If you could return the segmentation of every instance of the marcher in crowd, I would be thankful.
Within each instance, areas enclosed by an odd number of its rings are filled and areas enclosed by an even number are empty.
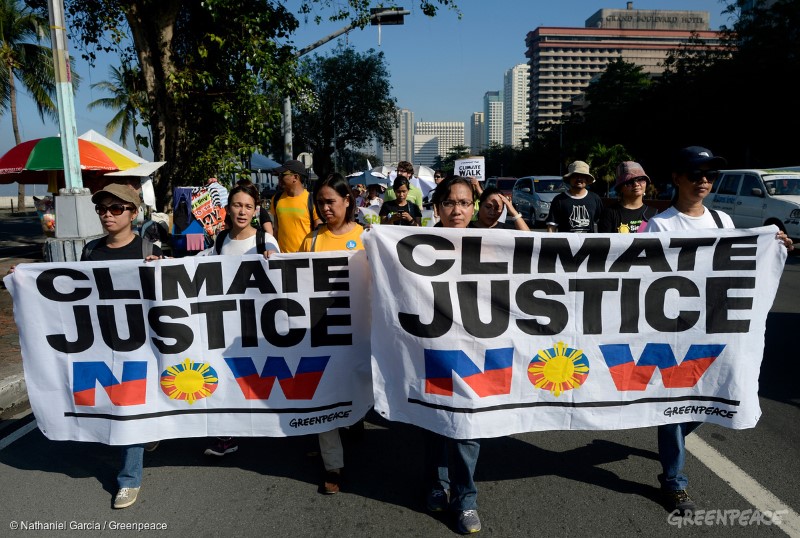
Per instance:
[[[481,531],[481,524],[477,511],[477,488],[473,478],[480,451],[480,439],[453,439],[426,430],[426,473],[431,486],[425,502],[429,511],[438,512],[450,509],[456,513],[456,524],[459,532],[465,534]],[[441,227],[462,228],[473,227],[472,220],[476,196],[469,179],[459,176],[454,176],[438,185],[433,201],[439,212]]]
[[[424,196],[422,190],[413,184],[412,179],[414,176],[414,169],[412,164],[407,161],[400,161],[397,166],[396,177],[398,178],[402,177],[409,181],[409,191],[407,197],[408,202],[412,203],[417,206],[420,211],[423,209],[423,202]],[[387,189],[384,196],[384,201],[391,201],[396,199],[396,193],[391,189]]]
[[[648,222],[657,212],[655,208],[645,204],[643,200],[646,189],[652,182],[640,164],[632,161],[626,161],[619,164],[616,169],[616,176],[615,189],[619,195],[619,200],[610,207],[604,209],[599,227],[599,233],[632,233],[643,232]]]
[[[709,194],[712,184],[719,174],[719,169],[727,165],[724,158],[714,156],[710,150],[697,146],[682,148],[674,157],[672,165],[672,180],[677,192],[671,207],[651,218],[646,229],[647,232],[656,232],[716,228],[735,228],[731,219],[725,212],[710,210],[703,205],[703,201]],[[683,470],[686,456],[685,438],[701,424],[700,422],[677,423],[658,426],[658,449],[662,470],[659,480],[667,508],[670,512],[677,511],[681,514],[695,511],[696,505],[687,492],[688,479]],[[789,250],[793,249],[792,241],[782,231],[776,236]]]
[[[145,260],[152,261],[162,257],[161,249],[134,233],[133,228],[141,201],[139,193],[130,186],[113,183],[93,194],[92,199],[106,235],[87,244],[82,251],[81,261]],[[158,446],[159,442],[122,446],[122,467],[117,476],[118,489],[112,506],[117,509],[129,507],[136,502],[141,485],[143,473],[143,458],[145,450],[152,451]]]
[[[277,240],[262,229],[255,228],[251,224],[260,205],[258,189],[248,180],[242,180],[232,189],[228,198],[229,202],[226,208],[226,217],[228,228],[219,234],[215,239],[214,245],[199,255],[228,255],[263,254],[266,258],[273,253],[280,252]],[[238,451],[238,441],[232,437],[216,437],[205,450],[204,455],[221,457],[234,452]]]
[[[273,197],[271,208],[273,219],[273,227],[281,252],[296,252],[306,235],[322,223],[314,207],[313,198],[305,187],[303,181],[308,177],[306,169],[302,162],[295,160],[289,160],[280,167],[275,169],[274,173],[279,174],[281,191]]]
[[[420,209],[414,204],[409,202],[407,198],[409,193],[410,184],[408,179],[399,175],[394,181],[392,190],[396,196],[396,200],[388,201],[384,200],[379,213],[382,224],[391,224],[409,226],[419,226],[421,222],[422,214]]]
[[[529,227],[522,216],[513,206],[510,200],[496,187],[486,187],[480,196],[478,215],[474,225],[479,228],[511,228],[523,231],[530,231]],[[505,223],[498,222],[505,208],[506,212],[506,218]]]
[[[334,173],[330,175],[316,187],[316,210],[325,218],[325,224],[305,237],[298,252],[346,251],[363,250],[361,235],[364,230],[362,226],[355,222],[356,202],[347,180],[339,174]],[[344,461],[344,453],[339,428],[318,434],[320,450],[325,472],[322,482],[322,492],[326,494],[335,494],[340,491]]]
[[[583,161],[574,161],[569,165],[567,174],[563,176],[564,182],[569,185],[568,191],[559,194],[554,198],[546,221],[546,225],[549,232],[562,232],[585,233],[595,232],[602,213],[602,201],[598,195],[588,190],[587,187],[595,181],[588,164]]]

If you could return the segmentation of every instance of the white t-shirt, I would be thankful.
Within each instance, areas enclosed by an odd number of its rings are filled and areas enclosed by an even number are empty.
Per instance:
[[[234,255],[257,254],[256,233],[247,239],[237,240],[232,240],[228,234],[226,234],[221,250],[221,255]],[[270,234],[265,232],[265,250],[272,250],[280,252],[277,240]],[[216,254],[215,245],[199,254],[207,256]]]
[[[714,228],[718,227],[709,209],[705,207],[703,215],[695,217],[687,215],[678,211],[673,205],[664,211],[654,216],[649,220],[645,232],[673,231]],[[721,211],[717,211],[724,228],[735,228],[730,216]]]

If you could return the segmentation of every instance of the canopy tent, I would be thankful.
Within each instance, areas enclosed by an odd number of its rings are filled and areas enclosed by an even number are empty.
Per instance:
[[[259,153],[255,153],[251,156],[250,163],[250,169],[253,170],[270,171],[282,165],[281,164],[268,157],[265,156]]]

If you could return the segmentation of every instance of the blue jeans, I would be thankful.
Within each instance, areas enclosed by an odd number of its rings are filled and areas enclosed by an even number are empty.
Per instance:
[[[669,491],[685,490],[688,485],[688,479],[683,473],[686,453],[685,448],[685,437],[700,426],[701,422],[686,422],[686,423],[662,425],[658,427],[658,444],[659,458],[664,472],[658,476],[662,489]]]
[[[432,487],[450,491],[450,508],[457,511],[476,509],[477,505],[477,488],[474,482],[474,474],[480,450],[480,439],[460,440],[448,438],[431,432],[427,432],[426,447],[426,466]]]
[[[126,446],[121,447],[122,463],[122,467],[119,472],[117,478],[119,488],[135,488],[141,486],[143,471],[143,463],[144,445],[141,444]]]

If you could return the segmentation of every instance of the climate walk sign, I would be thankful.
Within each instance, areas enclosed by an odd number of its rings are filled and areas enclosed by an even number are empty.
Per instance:
[[[760,415],[757,391],[767,314],[772,304],[786,257],[772,226],[750,230],[716,230],[651,234],[551,234],[469,229],[411,230],[384,225],[365,235],[364,243],[372,264],[372,348],[375,409],[388,419],[415,424],[454,438],[492,437],[531,431],[581,429],[618,429],[705,420],[735,429],[754,427]]]
[[[268,261],[259,256],[209,256],[146,263],[137,261],[24,264],[5,280],[13,297],[30,400],[41,430],[51,439],[129,444],[174,437],[215,436],[278,436],[316,433],[356,423],[372,406],[369,342],[369,274],[364,251],[353,253],[275,255]]]

